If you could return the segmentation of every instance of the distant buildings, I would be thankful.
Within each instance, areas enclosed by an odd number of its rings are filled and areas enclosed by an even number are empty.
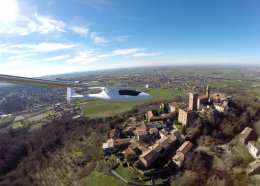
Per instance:
[[[208,105],[210,102],[210,96],[209,98],[210,94],[210,89],[208,85],[206,89],[206,94],[204,95],[199,96],[197,100],[197,109],[200,110],[201,109],[201,105]]]
[[[164,113],[174,113],[172,112],[178,113],[178,112],[180,108],[184,108],[186,107],[186,103],[182,102],[181,103],[175,102],[169,102],[167,103],[163,103],[160,105],[160,109],[162,109]]]
[[[146,115],[148,122],[162,121],[165,122],[168,120],[174,119],[174,115],[168,114],[162,115],[160,116],[157,112],[157,111],[152,110],[154,111],[148,111]]]

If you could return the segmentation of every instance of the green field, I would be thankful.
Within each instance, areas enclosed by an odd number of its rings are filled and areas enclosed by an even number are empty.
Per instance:
[[[260,88],[255,88],[254,90],[257,96],[260,98]]]
[[[94,171],[90,174],[90,175],[85,178],[84,179],[83,181],[85,185],[92,186],[124,186],[127,185],[122,182],[111,176],[107,175],[105,175],[101,173]]]
[[[11,127],[11,128],[15,129],[23,127],[23,126],[21,122],[16,122],[12,124]]]
[[[172,100],[176,98],[178,96],[182,96],[186,95],[186,92],[183,90],[173,89],[161,88],[157,88],[159,89],[155,89],[148,91],[149,94],[153,96],[152,102],[153,101],[168,100]]]
[[[138,176],[136,174],[135,176],[134,170],[127,167],[118,166],[115,171],[115,172],[125,179],[126,180],[132,182],[137,182],[133,179]]]
[[[91,117],[104,116],[109,116],[117,114],[131,110],[134,106],[141,105],[150,101],[144,101],[130,102],[122,103],[106,101],[100,100],[96,100],[98,101],[92,101],[86,102],[84,106],[82,106],[82,110],[85,116]],[[166,89],[158,88],[160,89],[154,89],[147,92],[154,97],[151,101],[170,100],[172,100],[178,96],[182,96],[185,95],[185,91],[181,90],[171,89]]]
[[[149,180],[147,181],[135,180],[138,179],[138,176],[141,177],[143,178],[141,179],[148,178],[144,176],[139,173],[139,175],[135,172],[133,168],[118,166],[115,171],[115,172],[126,180],[133,183],[139,184],[150,185],[151,183],[151,181]],[[159,178],[158,178],[154,180],[155,182],[155,184],[161,184],[166,180]]]
[[[1,118],[0,121],[0,125],[5,124],[10,122],[15,118],[12,116],[6,116],[8,117]]]
[[[41,110],[35,112],[24,114],[23,116],[25,119],[33,117],[39,115],[43,113],[46,113],[48,115],[53,113],[53,111],[47,111],[47,113],[45,109],[41,109]]]

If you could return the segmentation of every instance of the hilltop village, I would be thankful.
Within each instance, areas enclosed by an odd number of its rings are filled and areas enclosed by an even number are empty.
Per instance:
[[[128,166],[132,168],[134,172],[139,174],[135,178],[144,181],[167,175],[169,170],[177,170],[182,168],[185,160],[190,155],[192,151],[199,151],[204,148],[193,143],[195,134],[187,131],[192,131],[197,118],[205,118],[208,116],[212,116],[216,118],[221,114],[225,114],[229,108],[230,97],[220,93],[210,93],[210,87],[207,86],[204,96],[197,93],[189,93],[189,98],[188,103],[184,102],[162,102],[158,109],[148,111],[145,115],[145,119],[135,118],[130,118],[128,123],[121,128],[115,128],[110,131],[107,141],[103,143],[102,149],[104,153],[104,157],[107,162],[111,162],[112,157],[115,161],[111,168]],[[257,159],[260,154],[260,145],[256,142],[258,137],[252,128],[246,127],[239,136],[240,141],[248,150],[251,155]],[[247,174],[251,175],[260,170],[260,162],[257,160],[248,165]],[[127,183],[127,179],[112,169],[112,173],[117,177]],[[230,149],[226,149],[219,146],[214,149],[219,152],[230,151]]]

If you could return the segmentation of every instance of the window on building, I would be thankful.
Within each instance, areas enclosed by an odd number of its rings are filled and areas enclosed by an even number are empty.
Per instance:
[[[138,96],[141,92],[140,91],[130,90],[124,89],[120,89],[122,90],[118,90],[119,95],[135,96]]]

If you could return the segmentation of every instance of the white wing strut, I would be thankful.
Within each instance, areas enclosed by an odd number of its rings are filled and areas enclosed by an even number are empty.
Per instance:
[[[90,85],[86,84],[75,83],[63,81],[47,80],[43,79],[31,78],[15,76],[5,75],[0,74],[0,81],[2,82],[18,84],[26,84],[42,86],[46,86],[59,87],[63,88],[74,87],[79,87],[83,88],[90,87]],[[92,84],[91,86],[93,86]]]

